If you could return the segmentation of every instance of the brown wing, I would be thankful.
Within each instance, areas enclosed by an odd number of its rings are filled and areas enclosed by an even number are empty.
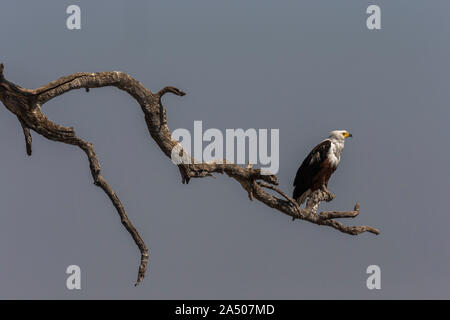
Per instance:
[[[306,191],[312,187],[314,177],[320,172],[322,163],[327,159],[328,152],[331,146],[331,140],[325,140],[314,148],[304,160],[298,170],[293,184],[294,186],[293,198],[296,199],[300,196]]]

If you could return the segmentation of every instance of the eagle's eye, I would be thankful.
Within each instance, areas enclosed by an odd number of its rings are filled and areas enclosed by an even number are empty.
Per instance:
[[[347,137],[349,135],[348,132],[344,132],[342,133],[344,137]]]

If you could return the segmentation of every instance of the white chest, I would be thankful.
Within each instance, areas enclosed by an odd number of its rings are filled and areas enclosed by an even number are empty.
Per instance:
[[[332,141],[328,154],[328,159],[329,159],[332,166],[337,167],[340,161],[340,159],[341,153],[344,147],[344,143],[342,142]]]

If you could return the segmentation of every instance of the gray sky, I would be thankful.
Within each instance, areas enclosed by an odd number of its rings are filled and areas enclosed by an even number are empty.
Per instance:
[[[164,103],[168,112],[168,127],[193,129],[193,120],[202,120],[204,128],[280,128],[280,186],[289,193],[296,170],[307,153],[333,129],[347,129],[355,136],[346,145],[339,168],[328,185],[337,196],[333,202],[320,208],[351,209],[357,199],[361,204],[361,216],[343,223],[379,227],[382,235],[365,234],[355,237],[302,221],[292,222],[290,218],[257,202],[250,202],[239,184],[225,176],[191,181],[189,185],[181,185],[179,172],[150,139],[140,107],[129,95],[113,88],[69,92],[43,106],[48,117],[60,124],[74,126],[78,135],[94,143],[105,177],[117,193],[150,249],[149,271],[143,285],[133,288],[140,254],[106,195],[93,185],[85,155],[78,149],[34,135],[33,157],[26,157],[23,134],[16,117],[2,106],[0,110],[0,217],[0,298],[127,298],[144,299],[179,298],[280,298],[291,299],[314,298],[450,298],[450,268],[448,195],[450,188],[449,143],[450,1],[436,0],[431,7],[427,1],[199,1],[31,1],[3,0],[0,5],[0,60],[4,62],[6,78],[24,87],[34,88],[73,72],[118,70],[127,72],[153,91],[172,84],[187,92],[185,97],[166,96]],[[67,31],[65,7],[77,3],[82,7],[82,30]],[[382,31],[370,31],[365,27],[367,5],[379,4],[382,11]],[[81,266],[82,290],[67,291],[65,268],[72,263]],[[381,267],[381,290],[366,289],[366,268],[373,263]]]

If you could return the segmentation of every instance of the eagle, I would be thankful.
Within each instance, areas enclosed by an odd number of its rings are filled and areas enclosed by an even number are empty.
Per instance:
[[[328,191],[328,182],[331,176],[337,168],[340,161],[341,153],[344,147],[345,138],[353,137],[347,130],[335,130],[330,133],[328,139],[324,140],[315,147],[312,150],[304,160],[298,170],[293,185],[294,185],[293,198],[301,205],[311,193],[319,189]]]

